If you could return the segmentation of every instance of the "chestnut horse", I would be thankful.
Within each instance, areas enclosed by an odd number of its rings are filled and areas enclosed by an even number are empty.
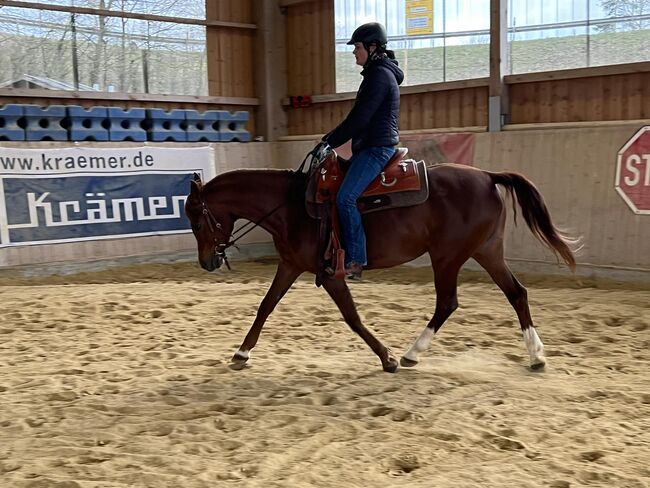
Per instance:
[[[531,319],[526,290],[512,274],[504,259],[505,197],[496,185],[500,185],[511,195],[515,195],[525,220],[532,233],[574,270],[575,262],[568,239],[555,228],[542,196],[531,182],[520,174],[507,172],[495,173],[461,165],[443,164],[428,168],[429,199],[420,205],[388,209],[364,215],[363,220],[367,236],[368,269],[388,268],[409,262],[428,252],[433,267],[436,302],[433,317],[400,361],[402,366],[410,367],[418,364],[419,356],[429,345],[433,336],[457,307],[457,278],[462,266],[471,256],[483,267],[503,292],[517,314],[530,359],[531,369],[545,366],[544,348]],[[198,261],[206,271],[213,271],[226,262],[225,250],[233,244],[233,226],[238,219],[246,219],[262,227],[272,235],[280,260],[273,282],[258,309],[256,317],[243,342],[232,358],[231,367],[238,370],[247,362],[268,316],[302,272],[321,273],[317,268],[319,223],[307,215],[305,207],[306,174],[294,170],[260,170],[235,170],[220,175],[205,184],[195,175],[185,207],[198,247]],[[346,322],[366,343],[380,359],[384,371],[394,372],[399,364],[391,351],[362,324],[346,281],[325,276],[322,285],[339,308]]]

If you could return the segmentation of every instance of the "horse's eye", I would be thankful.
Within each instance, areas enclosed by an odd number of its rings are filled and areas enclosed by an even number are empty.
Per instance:
[[[192,229],[195,231],[199,231],[201,228],[201,223],[195,223],[193,224],[192,225]]]

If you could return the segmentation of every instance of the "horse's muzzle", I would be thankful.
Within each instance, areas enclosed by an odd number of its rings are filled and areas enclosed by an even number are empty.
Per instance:
[[[224,263],[224,259],[221,255],[217,254],[212,254],[209,260],[205,261],[200,259],[200,266],[207,271],[211,272],[215,270],[220,268]]]

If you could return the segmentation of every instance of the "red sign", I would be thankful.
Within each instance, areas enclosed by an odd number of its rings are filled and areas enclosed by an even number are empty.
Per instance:
[[[650,125],[641,129],[619,150],[617,164],[615,188],[631,209],[638,214],[650,214]]]
[[[290,96],[291,106],[294,108],[302,108],[311,106],[311,96],[307,95],[303,95],[299,96]]]

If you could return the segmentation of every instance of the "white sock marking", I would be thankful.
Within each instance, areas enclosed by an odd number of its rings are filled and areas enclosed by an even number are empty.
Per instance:
[[[547,363],[544,356],[544,346],[537,333],[534,327],[531,326],[523,331],[523,338],[530,357],[531,366]]]
[[[406,359],[417,362],[419,359],[419,353],[424,352],[429,346],[431,342],[434,332],[430,327],[425,327],[421,334],[414,342],[410,349],[403,355]]]
[[[236,356],[244,358],[247,360],[251,357],[250,356],[249,351],[241,350],[243,349],[238,349],[235,354]]]

